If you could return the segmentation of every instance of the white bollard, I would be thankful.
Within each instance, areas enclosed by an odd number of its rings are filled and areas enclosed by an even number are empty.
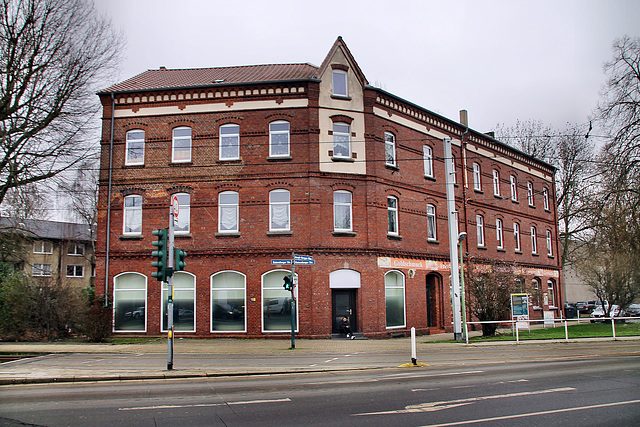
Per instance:
[[[412,349],[411,360],[414,366],[415,365],[417,364],[416,347],[416,338],[415,327],[411,327],[411,343]]]

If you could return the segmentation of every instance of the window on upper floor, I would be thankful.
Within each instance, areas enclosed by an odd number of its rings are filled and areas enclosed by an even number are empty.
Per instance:
[[[514,223],[514,230],[513,228],[514,233],[515,251],[520,253],[521,249],[520,231],[520,227],[519,223]]]
[[[232,191],[226,191],[219,194],[219,209],[218,231],[221,233],[235,233],[239,231],[239,196],[238,192]]]
[[[269,207],[270,205],[269,215],[270,231],[289,231],[291,226],[290,223],[290,191],[283,189],[271,190],[269,194]]]
[[[499,171],[495,169],[494,168],[492,172],[493,182],[493,192],[494,196],[499,196],[501,195],[500,188],[500,180]]]
[[[233,124],[228,124],[220,127],[219,154],[219,160],[237,160],[240,158],[239,153],[239,125]]]
[[[351,151],[350,140],[351,134],[350,129],[350,125],[346,123],[335,122],[333,125],[333,156],[343,158],[351,158]]]
[[[52,265],[50,264],[34,263],[32,266],[32,276],[35,277],[51,277],[52,275]]]
[[[347,97],[348,95],[347,76],[347,72],[340,70],[334,69],[332,74],[333,88],[333,95],[338,96]]]
[[[548,211],[550,210],[549,197],[548,189],[546,188],[547,187],[543,188],[543,205],[545,210]]]
[[[457,183],[456,170],[455,155],[452,154],[452,158],[450,159],[451,163],[452,179],[454,184],[456,184]]]
[[[84,266],[80,265],[67,265],[66,268],[66,277],[84,277]]]
[[[552,241],[552,234],[550,230],[547,230],[546,233],[546,237],[547,253],[549,257],[553,256]]]
[[[423,148],[424,176],[432,178],[434,177],[433,168],[433,149],[429,145],[424,145]]]
[[[476,217],[477,239],[477,246],[480,247],[485,247],[484,223],[484,219],[483,216],[478,214]]]
[[[482,189],[481,184],[481,171],[480,166],[477,162],[473,162],[473,186],[474,190],[479,191],[483,190]]]
[[[347,191],[334,191],[334,231],[352,231],[352,194]]]
[[[533,183],[530,181],[528,181],[527,184],[527,198],[529,206],[533,207],[534,205],[534,196]]]
[[[290,156],[290,124],[286,121],[277,121],[269,124],[269,157],[285,157]]]
[[[395,135],[389,132],[384,132],[385,144],[385,164],[389,166],[397,166],[396,159],[396,148]]]
[[[502,219],[498,218],[496,220],[496,230],[497,248],[499,249],[503,249],[504,247],[503,234],[503,223]]]
[[[537,254],[537,230],[535,226],[532,226],[531,229],[531,240],[532,254]]]
[[[192,131],[190,127],[178,127],[173,129],[172,152],[172,162],[191,162],[192,140]]]
[[[67,255],[76,256],[83,256],[85,247],[84,244],[76,243],[69,243],[67,247]]]
[[[510,178],[511,201],[517,202],[518,201],[517,188],[517,180],[515,176],[516,175],[511,175]]]
[[[136,130],[131,130],[126,133],[126,142],[125,165],[139,165],[144,164],[144,159],[145,131],[138,129]]]
[[[177,221],[175,221],[174,232],[177,234],[186,234],[190,232],[190,194],[186,193],[178,193],[174,195],[178,200],[179,207]]]
[[[399,235],[398,218],[398,199],[390,195],[387,199],[388,226],[388,234],[393,235]]]
[[[53,252],[53,246],[52,242],[48,241],[36,241],[35,243],[34,241],[34,246],[33,253],[36,254],[52,254]]]
[[[124,198],[123,230],[123,234],[142,234],[142,196],[138,195],[129,195]]]
[[[437,240],[436,216],[436,210],[435,205],[431,204],[427,204],[427,236],[428,240],[432,240],[433,241]]]

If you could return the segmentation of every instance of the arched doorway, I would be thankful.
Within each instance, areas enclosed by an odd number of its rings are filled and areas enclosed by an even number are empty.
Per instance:
[[[426,276],[426,304],[427,326],[430,327],[443,327],[442,282],[441,276],[435,273],[431,273]]]

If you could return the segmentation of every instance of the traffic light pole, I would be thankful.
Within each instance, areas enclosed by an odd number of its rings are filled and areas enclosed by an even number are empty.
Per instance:
[[[174,291],[173,282],[173,273],[167,277],[168,289],[168,302],[167,306],[168,322],[167,328],[168,332],[167,368],[167,370],[173,370],[173,349],[174,345],[173,302],[173,295]],[[172,204],[169,216],[168,250],[168,269],[172,272],[174,265],[174,208]]]

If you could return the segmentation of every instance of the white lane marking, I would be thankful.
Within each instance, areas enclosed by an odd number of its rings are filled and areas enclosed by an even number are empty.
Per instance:
[[[153,409],[170,409],[181,408],[204,407],[210,407],[230,405],[260,404],[261,403],[274,403],[289,402],[292,400],[289,398],[284,398],[282,399],[256,400],[219,403],[201,404],[172,405],[165,405],[151,406],[141,407],[119,408],[119,411],[150,410]]]
[[[463,372],[443,373],[427,375],[407,376],[402,376],[394,375],[378,378],[355,380],[349,380],[349,383],[353,384],[358,383],[370,383],[374,382],[394,380],[410,378],[429,378],[442,377],[467,374],[480,373],[485,371],[469,371],[467,372]],[[343,384],[345,380],[340,380],[336,381],[321,381],[305,383],[305,384],[310,385],[330,384],[334,383],[339,384]],[[424,389],[414,389],[418,391]]]
[[[333,361],[338,360],[338,358],[334,358],[332,359],[327,360],[323,363],[328,363]]]
[[[543,411],[528,413],[504,416],[470,420],[465,421],[426,425],[421,427],[443,427],[460,425],[473,424],[484,422],[513,419],[552,414],[585,410],[617,406],[640,403],[640,400],[632,400],[630,401],[616,402],[605,404],[599,404],[576,407],[554,410]]]
[[[485,373],[481,370],[475,370],[473,371],[452,372],[450,373],[442,373],[430,375],[412,374],[398,374],[386,375],[383,379],[397,379],[418,378],[432,377],[441,376],[446,376],[463,375],[481,373]]]
[[[427,412],[432,412],[459,406],[466,405],[480,401],[515,397],[519,397],[567,391],[574,391],[577,389],[570,387],[564,387],[560,388],[556,388],[529,392],[522,392],[488,396],[484,396],[446,401],[432,402],[414,405],[409,405],[404,408],[406,409],[388,411],[354,414],[355,415],[368,415],[391,414]]]

